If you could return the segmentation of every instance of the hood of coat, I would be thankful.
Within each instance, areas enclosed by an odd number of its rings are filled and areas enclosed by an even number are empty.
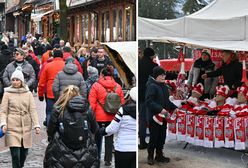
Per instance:
[[[17,88],[15,88],[12,86],[5,88],[4,87],[4,92],[15,93],[25,93],[29,91],[29,89],[27,85],[23,86],[25,87]]]
[[[114,89],[114,88],[116,85],[116,83],[113,77],[107,76],[103,77],[100,77],[98,81],[98,83],[100,83],[104,88],[109,89]]]
[[[63,69],[63,71],[67,74],[72,74],[72,75],[78,72],[78,67],[73,63],[67,63]]]
[[[11,56],[12,53],[11,50],[7,49],[5,49],[1,51],[3,55],[10,56]]]
[[[83,112],[81,113],[85,112],[85,101],[82,96],[76,96],[72,98],[68,103],[68,108],[69,108],[71,112]]]
[[[129,102],[125,105],[123,107],[124,113],[125,115],[125,113],[129,115],[133,118],[136,119],[136,104],[133,100],[129,100]]]

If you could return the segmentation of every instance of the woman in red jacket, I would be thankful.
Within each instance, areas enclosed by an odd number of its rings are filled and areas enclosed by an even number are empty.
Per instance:
[[[124,104],[124,95],[121,86],[115,82],[112,71],[110,67],[107,67],[102,69],[99,80],[95,83],[93,84],[89,93],[89,102],[92,110],[95,114],[96,118],[96,120],[98,123],[100,128],[108,126],[114,118],[116,116],[105,112],[101,105],[100,106],[99,102],[103,105],[105,101],[107,95],[107,91],[106,90],[115,92],[119,95],[121,99],[121,103]],[[111,136],[105,137],[105,155],[104,159],[106,167],[111,165],[112,155],[113,139],[113,135]],[[99,157],[100,158],[101,151],[102,137],[102,136],[97,134],[95,139],[98,147]]]

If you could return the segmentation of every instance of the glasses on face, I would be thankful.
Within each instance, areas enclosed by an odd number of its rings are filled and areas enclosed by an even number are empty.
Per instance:
[[[11,79],[11,81],[20,81],[20,80],[16,78],[12,78],[14,79]]]
[[[14,55],[20,55],[20,53],[16,52],[15,51]]]

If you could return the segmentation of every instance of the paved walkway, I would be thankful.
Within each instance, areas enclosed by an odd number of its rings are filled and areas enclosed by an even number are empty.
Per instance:
[[[24,168],[43,168],[43,160],[47,144],[47,140],[46,129],[42,124],[44,120],[45,116],[44,112],[45,110],[45,104],[44,102],[40,102],[36,96],[35,98],[37,109],[39,116],[39,120],[41,127],[41,132],[39,135],[35,134],[34,129],[33,132],[33,146],[29,151],[28,156],[26,160]],[[0,168],[11,168],[12,166],[10,153],[9,148],[5,147],[4,137],[0,139]],[[101,160],[101,168],[105,168],[103,159],[104,157],[104,153],[102,153]],[[110,168],[114,168],[113,163],[114,165],[114,157],[113,159],[112,166],[107,167]],[[102,145],[103,147],[102,151],[104,152],[104,145]]]

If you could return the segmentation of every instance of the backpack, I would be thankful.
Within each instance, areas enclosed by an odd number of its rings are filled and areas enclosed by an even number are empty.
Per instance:
[[[89,128],[87,118],[87,113],[75,112],[68,112],[68,110],[65,110],[62,118],[60,122],[59,123],[59,130],[60,136],[65,145],[71,149],[75,149],[74,150],[86,147],[87,142],[89,138],[92,138],[92,134]]]
[[[104,86],[102,87],[106,90],[107,94],[106,99],[105,97],[104,105],[102,104],[97,100],[99,104],[104,110],[106,112],[109,114],[116,114],[121,106],[121,100],[120,96],[116,93],[117,86],[117,84],[114,88],[113,92],[110,91],[110,93]],[[99,84],[101,85],[100,82]]]

